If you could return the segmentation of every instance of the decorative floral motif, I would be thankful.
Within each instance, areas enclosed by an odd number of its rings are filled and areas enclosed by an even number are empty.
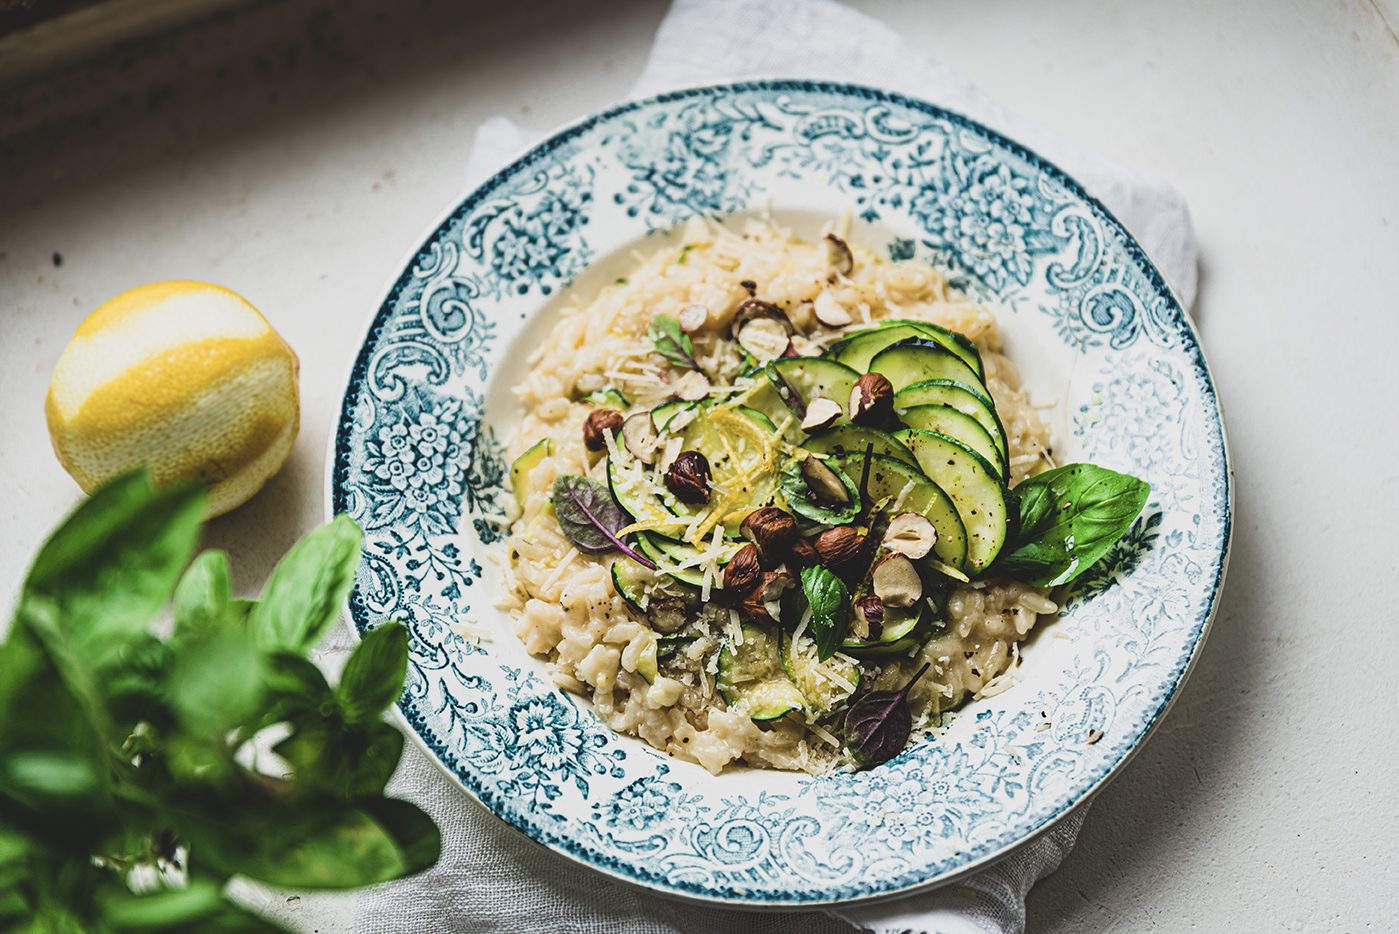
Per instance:
[[[468,223],[462,235],[467,255],[485,259],[488,265],[487,281],[523,296],[535,290],[547,296],[581,272],[591,259],[592,251],[582,233],[590,218],[589,208],[593,200],[594,173],[591,166],[557,165],[514,182],[513,197],[498,197],[480,209]]]
[[[366,440],[363,468],[377,506],[366,518],[369,527],[383,527],[402,518],[428,534],[442,534],[453,530],[460,511],[463,482],[461,462],[478,423],[464,418],[464,406],[457,400],[436,398],[421,390],[410,391],[392,420],[379,423],[373,435]]]
[[[664,781],[663,777],[667,769],[663,766],[655,774],[643,776],[625,786],[609,799],[591,803],[591,810],[606,826],[634,831],[644,831],[663,822],[683,821],[698,814],[698,796],[685,793],[682,785],[674,781]]]
[[[973,747],[979,761],[974,762],[967,748],[947,748],[934,744],[920,771],[903,768],[876,769],[814,783],[816,796],[833,818],[833,832],[844,841],[857,843],[871,836],[881,836],[889,846],[907,854],[938,847],[943,840],[965,837],[970,825],[994,809],[995,801],[982,769],[997,759],[995,750]],[[995,761],[991,771],[1003,770],[1003,763]]]
[[[408,687],[400,709],[437,758],[492,810],[531,836],[605,872],[666,891],[742,904],[804,904],[902,891],[984,862],[1062,813],[1119,764],[1156,720],[1197,647],[1213,606],[1229,532],[1229,481],[1213,388],[1184,315],[1129,237],[1070,181],[1028,153],[963,118],[893,95],[842,86],[773,82],[685,92],[619,108],[560,133],[474,194],[431,237],[386,299],[369,333],[347,389],[335,445],[332,502],[366,527],[366,554],[351,605],[359,628],[391,614],[408,621],[412,635]],[[1027,683],[947,717],[934,735],[874,771],[807,777],[748,771],[715,777],[614,734],[578,700],[555,689],[512,638],[510,620],[492,608],[503,594],[498,575],[484,575],[504,510],[506,464],[500,438],[513,416],[483,403],[519,374],[523,323],[598,254],[622,254],[646,234],[692,217],[755,208],[770,195],[776,209],[820,216],[852,207],[895,261],[921,255],[953,267],[957,286],[1011,308],[1005,324],[1063,375],[1073,436],[1057,439],[1056,453],[1133,471],[1153,484],[1149,511],[1074,591],[1061,622],[1073,640],[1037,640],[1021,670]]]
[[[1028,285],[1032,267],[1028,238],[1036,223],[1035,203],[1028,179],[1013,175],[1007,164],[986,156],[973,159],[952,159],[949,163],[949,185],[945,191],[927,190],[915,196],[910,210],[935,234],[935,239],[969,271],[994,287],[1001,289],[1009,280]]]

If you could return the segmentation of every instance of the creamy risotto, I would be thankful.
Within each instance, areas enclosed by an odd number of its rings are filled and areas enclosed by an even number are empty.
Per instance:
[[[609,726],[716,773],[734,763],[819,773],[849,761],[866,765],[850,705],[904,687],[915,730],[951,707],[1010,686],[1023,640],[1041,615],[1057,612],[1046,591],[998,572],[997,557],[1015,531],[1015,501],[1006,491],[1051,465],[1049,433],[1022,391],[1013,362],[1002,354],[994,315],[950,286],[943,273],[918,259],[895,262],[836,235],[805,241],[776,226],[750,221],[741,233],[702,222],[685,228],[683,242],[640,257],[628,275],[566,311],[529,360],[529,374],[516,390],[525,412],[511,446],[518,511],[509,528],[507,579],[518,635],[529,652],[549,661],[556,685],[586,697]]]

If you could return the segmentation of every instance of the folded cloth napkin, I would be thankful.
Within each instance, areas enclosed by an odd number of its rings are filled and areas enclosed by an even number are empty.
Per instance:
[[[1083,818],[1083,807],[1000,862],[952,886],[896,900],[817,913],[755,913],[702,907],[658,897],[583,869],[533,843],[477,806],[416,749],[409,745],[390,791],[418,802],[443,828],[442,860],[429,872],[362,894],[357,909],[357,929],[364,932],[430,931],[434,932],[541,931],[598,934],[754,934],[800,930],[809,934],[914,934],[1011,934],[1025,929],[1025,896],[1034,883],[1054,870],[1073,845]],[[735,79],[775,76],[847,81],[900,91],[966,114],[1034,148],[1083,182],[1143,243],[1187,308],[1193,300],[1196,282],[1196,247],[1184,200],[1173,189],[1080,153],[1047,131],[1008,114],[962,77],[925,55],[915,53],[887,26],[832,0],[676,0],[662,25],[634,95],[643,96],[671,89]],[[476,184],[537,136],[498,116],[481,125],[468,165],[469,183]]]

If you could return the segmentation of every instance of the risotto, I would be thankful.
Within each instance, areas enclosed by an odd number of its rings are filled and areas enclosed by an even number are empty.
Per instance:
[[[641,257],[629,275],[565,311],[529,361],[529,374],[515,389],[525,410],[510,451],[518,509],[509,528],[507,582],[518,636],[530,653],[548,660],[557,686],[588,698],[608,726],[717,773],[732,763],[812,772],[888,758],[867,745],[852,708],[863,699],[906,704],[915,731],[968,699],[995,693],[1012,683],[1022,641],[1041,615],[1058,611],[1044,587],[1002,570],[997,558],[1015,544],[1017,499],[1007,491],[1051,466],[1049,432],[1026,398],[1013,363],[1002,353],[994,315],[953,288],[941,272],[921,260],[890,261],[834,234],[808,241],[767,223],[750,222],[740,231],[693,221],[680,242]]]

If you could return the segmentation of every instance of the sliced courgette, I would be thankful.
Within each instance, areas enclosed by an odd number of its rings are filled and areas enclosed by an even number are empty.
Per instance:
[[[638,657],[635,671],[649,684],[653,684],[659,673],[658,656],[658,641],[652,637],[644,647]]]
[[[928,633],[920,628],[897,640],[888,642],[847,642],[842,644],[841,651],[857,659],[866,660],[887,659],[910,656],[926,641]]]
[[[979,351],[973,341],[962,334],[929,322],[895,319],[891,319],[881,322],[882,327],[911,326],[924,336],[942,344],[965,361],[976,373],[979,379],[984,381],[984,367]]]
[[[997,442],[974,417],[948,405],[930,404],[910,407],[899,415],[906,427],[939,432],[960,441],[980,455],[996,469],[998,477],[1004,480],[1007,472],[1007,466]]]
[[[893,500],[889,509],[901,512],[914,512],[929,518],[938,534],[932,552],[942,562],[956,568],[965,567],[968,549],[968,535],[955,501],[920,469],[895,458],[876,454],[871,457],[871,467],[867,484],[867,495],[876,502],[887,497]],[[830,461],[852,477],[858,485],[862,476],[864,457],[863,452],[833,455]]]
[[[997,443],[1003,462],[1008,458],[1008,448],[1004,429],[995,409],[994,403],[982,387],[944,379],[936,379],[917,382],[895,393],[894,402],[896,413],[918,405],[935,404],[948,405],[975,418]]]
[[[845,412],[852,391],[861,374],[854,370],[832,359],[817,357],[786,357],[771,362],[767,367],[768,377],[778,389],[780,397],[783,383],[798,395],[803,406],[808,405],[816,398],[825,398],[835,401]],[[843,413],[835,424],[848,423],[848,417]],[[793,409],[792,414],[800,420],[800,413]]]
[[[528,479],[530,474],[542,460],[552,454],[552,438],[543,438],[525,451],[512,463],[510,470],[511,483],[516,499],[522,508],[534,490]]]
[[[651,410],[652,423],[658,432],[666,428],[671,419],[681,412],[696,408],[699,403],[677,399],[662,403]]]
[[[969,575],[979,573],[992,563],[1003,547],[1008,532],[1007,492],[994,467],[978,454],[957,440],[937,432],[915,429],[903,429],[895,435],[913,451],[923,472],[952,499],[962,520],[967,536],[967,561],[961,566]]]
[[[673,510],[666,504],[648,472],[635,463],[624,464],[609,458],[606,468],[608,483],[614,500],[637,522],[656,522],[676,520],[676,530],[682,527]]]
[[[921,644],[931,627],[925,624],[924,619],[930,611],[921,603],[913,607],[905,609],[889,609],[878,638],[870,639],[847,638],[842,644],[841,651],[859,658],[868,658],[899,654],[908,650],[910,644]]]
[[[919,382],[935,379],[946,379],[981,386],[980,381],[975,372],[966,362],[939,343],[927,339],[911,338],[888,347],[878,352],[869,362],[869,371],[883,374],[890,382],[895,392]]]
[[[683,451],[697,451],[705,456],[710,468],[712,493],[706,503],[695,505],[682,503],[666,494],[664,506],[682,518],[691,518],[702,512],[717,511],[724,519],[725,533],[731,538],[738,538],[741,521],[751,511],[769,502],[776,491],[773,439],[777,429],[766,415],[748,406],[731,408],[715,407],[685,426],[680,433]]]
[[[805,708],[818,717],[823,716],[841,705],[858,689],[861,675],[858,665],[848,659],[835,655],[823,661],[818,660],[815,644],[809,637],[796,640],[784,632],[779,632],[781,662],[788,676],[800,691],[805,703]]]
[[[597,405],[616,409],[624,412],[630,404],[624,395],[614,388],[608,387],[588,394],[584,397],[585,401]]]
[[[822,454],[856,453],[862,455],[870,445],[874,454],[882,455],[903,461],[911,466],[916,466],[916,459],[910,450],[890,433],[877,429],[847,425],[838,427],[807,440],[803,446],[810,451]]]
[[[665,635],[657,638],[657,658],[663,660],[673,657],[687,645],[697,640],[700,636],[692,635]]]
[[[799,688],[788,676],[779,656],[779,637],[776,631],[753,625],[741,626],[742,644],[726,644],[720,653],[717,667],[716,686],[730,708],[745,713],[757,722],[776,719],[794,710],[803,708],[805,700]]]
[[[610,569],[612,582],[617,593],[632,607],[639,612],[645,614],[648,602],[645,584],[655,579],[652,572],[629,559],[624,558],[613,561]]]
[[[702,587],[704,575],[702,569],[697,567],[680,568],[676,566],[698,556],[698,551],[691,546],[649,533],[644,532],[636,534],[636,543],[639,551],[645,556],[665,569],[665,573],[678,582],[697,588]]]
[[[886,348],[903,341],[912,339],[939,344],[963,361],[974,375],[973,384],[980,384],[984,371],[980,357],[973,344],[963,336],[928,323],[905,321],[887,321],[872,329],[861,331],[833,345],[825,355],[862,373],[868,371],[873,358]]]

